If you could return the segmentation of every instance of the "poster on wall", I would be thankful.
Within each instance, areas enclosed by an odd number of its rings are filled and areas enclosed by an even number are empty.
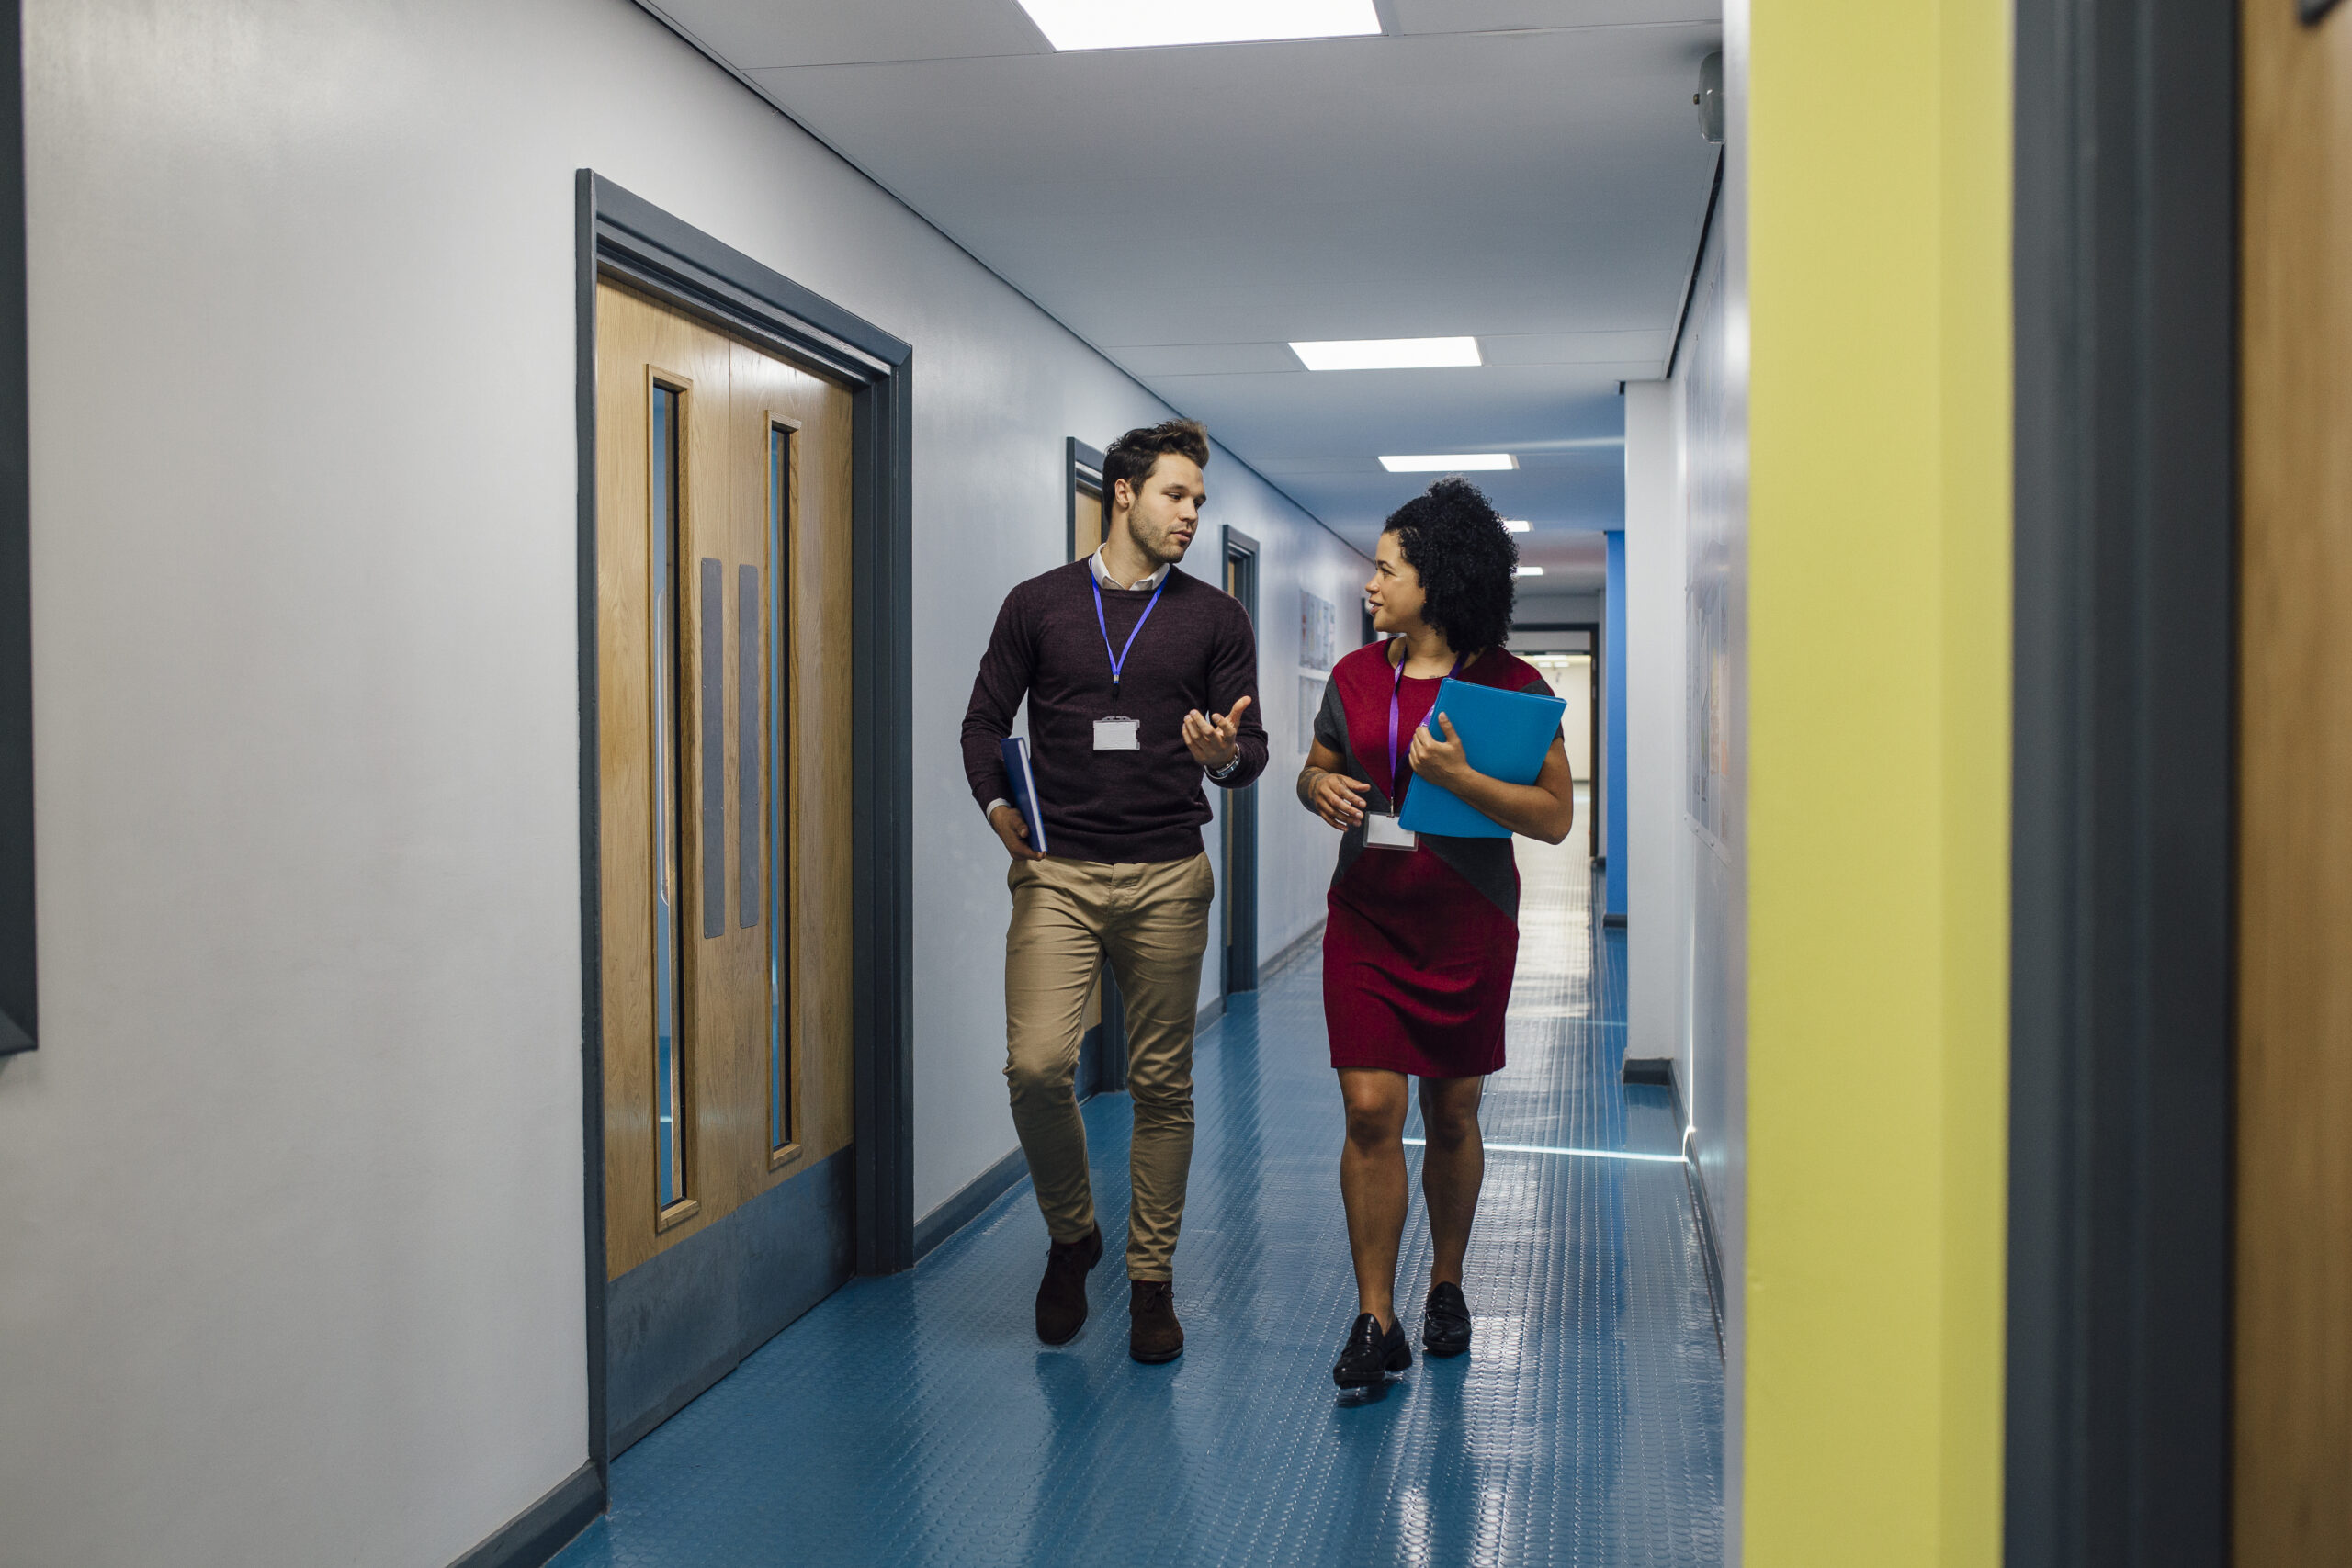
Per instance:
[[[1688,812],[1692,821],[1720,843],[1728,829],[1724,816],[1730,769],[1729,676],[1723,585],[1717,581],[1695,581],[1688,595],[1690,614],[1686,646]]]
[[[1330,602],[1303,591],[1300,594],[1301,613],[1300,664],[1317,672],[1330,671],[1336,658],[1337,607]]]

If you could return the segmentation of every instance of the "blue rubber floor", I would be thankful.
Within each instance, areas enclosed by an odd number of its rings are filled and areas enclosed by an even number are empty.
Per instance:
[[[1583,854],[1521,842],[1522,940],[1504,1072],[1491,1079],[1483,1120],[1491,1154],[1466,1279],[1477,1341],[1465,1358],[1425,1362],[1373,1396],[1339,1396],[1328,1374],[1354,1308],[1337,1178],[1341,1117],[1321,1021],[1319,966],[1309,957],[1240,998],[1197,1043],[1198,1138],[1175,1281],[1189,1348],[1175,1365],[1147,1369],[1125,1356],[1126,1100],[1100,1096],[1086,1109],[1107,1253],[1092,1280],[1093,1318],[1073,1344],[1051,1350],[1035,1341],[1030,1304],[1047,1240],[1025,1182],[906,1275],[853,1281],[616,1462],[610,1512],[561,1555],[560,1564],[978,1568],[988,1564],[1713,1565],[1721,1553],[1722,1370],[1686,1183],[1679,1163],[1490,1146],[1673,1155],[1679,1141],[1665,1090],[1620,1088],[1624,991],[1622,936],[1592,939]],[[1417,1334],[1429,1243],[1416,1190],[1397,1298]]]

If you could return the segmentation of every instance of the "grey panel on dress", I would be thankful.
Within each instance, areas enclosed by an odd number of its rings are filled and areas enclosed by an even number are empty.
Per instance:
[[[699,759],[703,936],[718,937],[726,931],[725,707],[725,605],[723,565],[717,558],[704,558],[699,563],[700,653],[700,749]]]
[[[761,573],[754,565],[738,567],[738,796],[739,925],[749,929],[760,924],[762,877],[760,863],[761,761],[764,750],[763,723]]]

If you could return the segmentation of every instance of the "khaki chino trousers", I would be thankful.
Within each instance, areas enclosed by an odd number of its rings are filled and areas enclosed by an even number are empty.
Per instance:
[[[1056,858],[1014,862],[1007,877],[1013,900],[1006,946],[1007,1075],[1013,1119],[1048,1231],[1056,1241],[1081,1240],[1095,1224],[1085,1133],[1073,1089],[1087,1003],[1106,960],[1124,995],[1129,1052],[1127,1085],[1133,1102],[1128,1274],[1132,1280],[1170,1280],[1182,1213],[1193,1134],[1192,1061],[1199,982],[1215,883],[1210,859],[1204,853],[1180,862],[1117,864]]]

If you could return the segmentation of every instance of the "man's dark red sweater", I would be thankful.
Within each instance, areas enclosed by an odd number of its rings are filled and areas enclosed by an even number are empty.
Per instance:
[[[1091,559],[1082,559],[1020,583],[1005,599],[980,666],[960,736],[967,778],[978,804],[1013,796],[998,750],[1024,695],[1029,703],[1028,737],[1050,855],[1109,863],[1151,863],[1187,859],[1203,852],[1200,829],[1212,817],[1204,790],[1204,771],[1182,739],[1186,712],[1222,716],[1245,695],[1252,700],[1238,723],[1238,766],[1220,784],[1236,789],[1254,781],[1268,761],[1268,741],[1258,712],[1254,634],[1247,615],[1235,598],[1171,567],[1159,599],[1125,656],[1115,697],[1102,626],[1097,623]],[[1111,648],[1123,649],[1153,594],[1105,587],[1101,599]],[[1093,750],[1095,720],[1127,716],[1139,721],[1139,751]]]

